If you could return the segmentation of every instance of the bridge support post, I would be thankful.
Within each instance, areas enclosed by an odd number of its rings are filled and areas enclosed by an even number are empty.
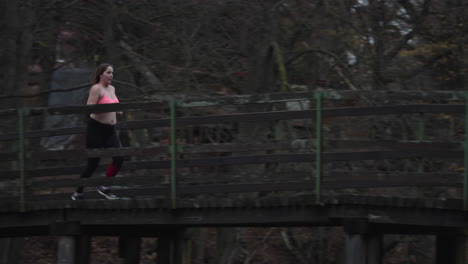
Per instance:
[[[58,241],[57,263],[58,264],[75,264],[75,259],[76,253],[75,248],[76,244],[75,237],[73,236],[59,236]]]
[[[178,230],[171,235],[166,236],[162,236],[158,238],[157,258],[157,263],[168,264],[191,264],[191,247],[190,240],[186,238],[185,234],[185,230]]]
[[[157,263],[164,263],[171,264],[171,239],[170,239],[167,237],[158,237],[157,254]]]
[[[345,264],[382,264],[382,239],[383,235],[381,233],[371,232],[368,221],[361,219],[352,219],[346,221],[344,226],[346,234],[345,249]]]
[[[75,222],[54,222],[49,225],[49,233],[58,237],[57,244],[57,264],[86,264],[90,263],[90,235],[83,235],[81,231],[81,226],[79,222]]]
[[[123,264],[138,264],[140,259],[141,241],[141,237],[131,236],[121,236],[123,237],[119,237],[119,255],[120,257],[125,259]]]
[[[76,241],[75,248],[76,251],[75,264],[89,264],[90,262],[91,242],[91,236],[89,235],[78,235],[80,236],[75,236]]]
[[[466,237],[463,235],[438,235],[436,238],[436,264],[448,263],[455,264],[465,264],[466,257]]]
[[[73,235],[60,235],[58,240],[57,264],[90,264],[90,236],[86,235],[79,235],[81,236]]]
[[[345,254],[346,264],[381,264],[382,260],[381,247],[382,235],[378,234],[351,234],[347,233],[346,236]]]

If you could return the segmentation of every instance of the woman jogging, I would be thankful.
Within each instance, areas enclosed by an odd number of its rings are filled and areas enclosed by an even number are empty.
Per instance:
[[[91,113],[87,122],[86,137],[86,148],[90,149],[99,148],[116,148],[120,147],[120,142],[116,132],[115,126],[117,121],[116,112],[106,112],[102,113]],[[94,83],[90,89],[87,102],[87,105],[94,104],[107,104],[120,103],[115,92],[115,87],[111,85],[113,77],[113,69],[112,65],[106,63],[98,66],[95,74]],[[106,177],[114,177],[119,171],[123,163],[123,157],[112,157],[112,162],[107,168],[106,173]],[[99,165],[100,158],[88,158],[88,163],[86,168],[81,174],[80,178],[86,178],[90,177]],[[109,199],[118,199],[118,197],[112,193],[111,189],[107,186],[102,186],[98,188],[98,193]],[[80,200],[84,198],[83,191],[84,187],[80,186],[71,196],[72,200]]]

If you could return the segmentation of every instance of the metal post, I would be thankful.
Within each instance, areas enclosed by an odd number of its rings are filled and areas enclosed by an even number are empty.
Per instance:
[[[322,166],[322,162],[321,158],[322,152],[322,101],[323,93],[320,91],[315,92],[316,106],[316,141],[315,145],[316,149],[316,159],[315,166],[316,164],[315,179],[315,183],[316,203],[320,203],[321,197],[321,186]]]
[[[25,213],[26,209],[26,185],[25,162],[25,126],[24,117],[27,111],[21,107],[18,111],[18,145],[19,143],[18,150],[19,169],[20,183],[19,181],[20,189],[20,211]]]
[[[465,124],[465,128],[464,149],[464,183],[463,188],[464,194],[463,199],[464,197],[464,210],[468,210],[468,187],[467,189],[468,181],[468,92],[464,92],[465,100],[465,121],[464,119]]]
[[[170,143],[171,165],[171,206],[174,210],[177,207],[176,202],[176,178],[177,174],[176,161],[177,156],[176,141],[176,103],[174,99],[171,99],[169,103],[170,105],[170,116],[171,114],[170,121]]]

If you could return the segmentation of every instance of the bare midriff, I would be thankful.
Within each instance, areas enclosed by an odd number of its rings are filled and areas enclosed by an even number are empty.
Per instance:
[[[101,113],[93,113],[89,116],[99,122],[104,124],[115,125],[116,123],[116,112],[105,112]]]

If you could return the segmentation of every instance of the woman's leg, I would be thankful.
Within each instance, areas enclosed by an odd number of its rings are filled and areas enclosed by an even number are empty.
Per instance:
[[[121,168],[123,164],[123,157],[112,157],[113,162],[107,167],[106,172],[106,177],[113,177],[117,175]]]
[[[122,166],[123,162],[123,158],[121,157],[113,157],[113,162],[107,167],[106,172],[106,177],[114,177],[119,171]],[[111,133],[109,136],[106,141],[105,148],[119,148],[120,146],[120,142],[117,136],[115,129],[115,127],[112,127]],[[98,192],[99,193],[108,199],[119,199],[119,197],[114,194],[113,193],[109,186],[103,186],[99,187]]]
[[[124,160],[123,157],[112,157],[112,163],[107,167],[106,172],[106,177],[113,177],[117,175],[121,168]],[[119,139],[115,131],[115,129],[112,134],[108,139],[106,143],[106,148],[117,148],[121,147]]]
[[[105,133],[103,126],[93,119],[89,118],[86,131],[86,149],[93,149],[103,147],[104,143],[103,137]],[[81,173],[80,178],[89,178],[95,171],[99,164],[100,158],[88,158],[87,166],[83,172]],[[76,193],[83,193],[83,186],[79,186],[76,191]]]
[[[99,164],[100,158],[88,158],[88,161],[87,166],[83,172],[81,173],[80,178],[89,178],[94,172],[98,166]],[[78,193],[82,193],[84,188],[82,187],[84,186],[79,186],[76,191]]]

